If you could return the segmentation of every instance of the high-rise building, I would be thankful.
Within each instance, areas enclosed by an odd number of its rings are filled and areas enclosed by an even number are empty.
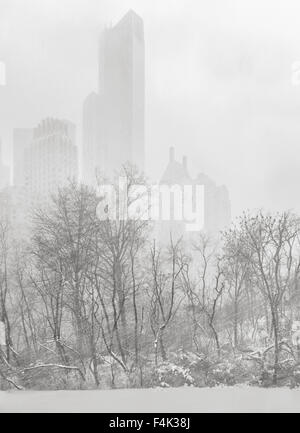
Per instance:
[[[106,175],[110,175],[121,168],[124,163],[129,162],[137,166],[140,170],[144,170],[145,156],[145,57],[144,28],[142,19],[133,11],[129,11],[118,24],[105,30],[101,37],[99,52],[99,95],[92,94],[85,102],[84,108],[83,139],[84,169],[84,179],[90,181],[90,176],[99,170]]]
[[[108,159],[111,169],[115,169],[128,160],[143,169],[144,164],[145,96],[145,61],[144,28],[142,19],[133,11],[129,11],[117,25],[105,31],[100,44],[99,79],[99,89],[105,94],[105,106],[107,114],[107,135]]]
[[[75,144],[75,125],[68,121],[48,118],[42,121],[36,129],[34,129],[32,143],[26,148],[24,161],[25,167],[25,191],[26,195],[30,201],[40,201],[47,200],[51,194],[55,194],[59,188],[65,186],[69,181],[78,180],[78,159],[77,148]]]
[[[2,144],[0,139],[0,191],[8,187],[10,183],[10,171],[9,167],[3,164],[2,157]]]

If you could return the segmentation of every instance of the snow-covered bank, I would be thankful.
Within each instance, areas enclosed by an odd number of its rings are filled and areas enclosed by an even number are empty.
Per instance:
[[[193,413],[206,412],[300,412],[300,390],[281,389],[265,389],[246,387],[238,387],[230,388],[198,389],[192,388],[166,389],[134,390],[103,391],[47,392],[0,392],[0,412],[73,412],[85,412],[108,413],[121,412],[126,413],[159,412],[177,413],[189,412]]]

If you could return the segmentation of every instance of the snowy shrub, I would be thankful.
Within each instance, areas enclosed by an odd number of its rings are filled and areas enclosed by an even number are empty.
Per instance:
[[[291,387],[300,387],[300,364],[293,369],[293,371],[291,377],[291,381],[290,383]]]
[[[194,380],[189,369],[174,364],[170,362],[163,362],[159,367],[154,370],[153,375],[153,386],[166,387],[172,387],[193,386],[194,384]]]
[[[248,362],[241,356],[238,356],[225,359],[213,365],[209,370],[207,377],[207,386],[217,386],[222,385],[233,386],[237,384],[246,383],[250,383],[256,379],[256,368]]]

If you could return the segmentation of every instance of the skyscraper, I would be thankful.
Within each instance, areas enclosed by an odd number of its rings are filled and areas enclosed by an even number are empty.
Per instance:
[[[99,90],[105,93],[105,107],[107,111],[107,133],[108,161],[111,169],[115,169],[128,160],[133,163],[137,164],[140,168],[144,168],[145,100],[145,64],[144,29],[142,20],[134,11],[129,11],[116,26],[105,31],[100,46],[99,83]]]
[[[118,24],[105,30],[100,39],[99,58],[99,94],[90,96],[85,102],[84,110],[83,141],[84,167],[84,179],[89,179],[98,169],[105,174],[111,175],[115,171],[120,169],[123,164],[130,162],[143,171],[145,160],[145,59],[144,28],[142,19],[133,11],[129,11]],[[93,121],[98,117],[98,122]]]
[[[25,166],[25,191],[27,196],[30,201],[43,201],[48,199],[51,194],[55,194],[59,187],[63,187],[70,181],[78,179],[78,161],[77,148],[74,143],[75,139],[75,125],[68,121],[48,118],[42,121],[34,131],[32,143],[25,151],[25,156],[24,160]]]

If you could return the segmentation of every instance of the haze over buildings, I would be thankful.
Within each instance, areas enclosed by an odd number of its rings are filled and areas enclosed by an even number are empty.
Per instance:
[[[109,178],[120,170],[124,164],[131,163],[143,173],[147,165],[145,159],[145,114],[146,100],[144,24],[142,18],[131,9],[116,25],[108,27],[100,34],[98,53],[98,91],[90,93],[83,103],[82,130],[82,159],[79,158],[76,140],[76,126],[71,122],[51,117],[44,118],[36,128],[15,128],[13,132],[13,187],[7,193],[13,195],[12,207],[17,209],[19,200],[26,204],[40,205],[47,202],[50,197],[71,181],[78,181],[80,168],[83,175],[82,179],[85,184],[95,187],[102,176]],[[204,230],[210,233],[217,233],[230,223],[231,212],[228,192],[225,187],[218,187],[210,178],[200,173],[197,178],[191,176],[188,169],[186,156],[181,164],[175,160],[175,150],[171,148],[169,163],[161,179],[161,184],[172,185],[200,185],[204,187]],[[175,226],[171,224],[162,229],[168,237]],[[177,223],[176,229],[180,235],[184,229]],[[169,147],[170,143],[166,142],[164,147]]]
[[[300,87],[292,84],[292,68],[294,63],[300,61],[299,0],[212,0],[208,2],[193,0],[91,0],[87,3],[83,0],[1,0],[0,13],[0,60],[6,63],[6,87],[0,86],[0,135],[3,139],[5,164],[10,161],[12,152],[12,128],[33,126],[47,116],[70,119],[77,125],[79,142],[81,137],[82,102],[91,91],[98,92],[98,55],[99,35],[108,23],[117,23],[131,7],[143,18],[147,42],[146,57],[146,88],[147,100],[146,133],[147,171],[154,180],[159,179],[164,168],[169,146],[176,146],[177,151],[189,155],[191,172],[194,177],[201,168],[220,184],[224,182],[230,191],[234,218],[246,209],[261,208],[276,211],[290,209],[300,212],[298,196],[300,154],[299,150],[300,134]]]

